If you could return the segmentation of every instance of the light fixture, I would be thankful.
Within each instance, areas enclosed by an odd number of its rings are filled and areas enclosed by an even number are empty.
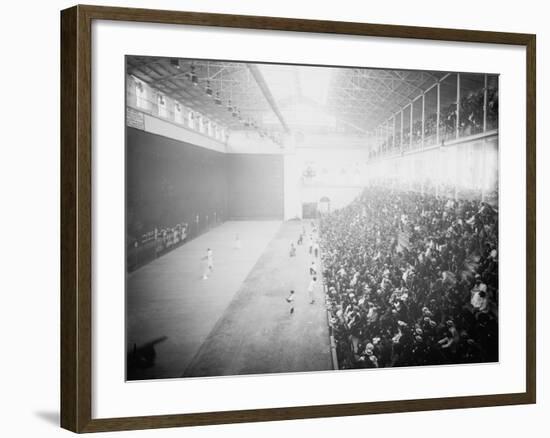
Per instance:
[[[222,101],[221,101],[219,92],[216,92],[216,95],[214,99],[214,103],[218,105],[221,105],[222,103]]]
[[[191,67],[191,79],[192,83],[196,86],[198,85],[198,78],[196,74],[195,73],[195,67],[193,64]]]
[[[230,113],[233,110],[232,105],[232,104],[231,100],[228,100],[227,109]]]

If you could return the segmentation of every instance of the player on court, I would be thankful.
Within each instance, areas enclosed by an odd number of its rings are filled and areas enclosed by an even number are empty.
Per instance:
[[[291,257],[295,257],[296,255],[296,247],[292,241],[290,248],[289,255]]]
[[[316,276],[317,274],[317,267],[315,263],[315,261],[312,261],[310,266],[309,267],[309,274],[312,276]]]
[[[315,298],[314,293],[317,279],[316,276],[313,276],[312,279],[311,279],[307,290],[309,299],[310,300],[310,304],[314,304],[315,300]]]
[[[295,300],[294,294],[294,290],[291,290],[289,295],[286,299],[286,300],[290,305],[290,315],[293,315],[294,311],[294,298]]]
[[[313,253],[315,258],[318,258],[319,254],[319,244],[317,240],[315,240],[313,247]]]
[[[211,274],[212,270],[213,272],[214,264],[214,259],[213,250],[209,248],[208,247],[207,252],[208,268]]]
[[[242,247],[242,243],[240,239],[239,234],[236,234],[234,245],[234,249],[240,250]]]
[[[209,247],[207,250],[207,255],[201,259],[205,262],[203,274],[203,280],[207,280],[208,278],[208,274],[210,274],[213,270],[214,265],[213,252]]]

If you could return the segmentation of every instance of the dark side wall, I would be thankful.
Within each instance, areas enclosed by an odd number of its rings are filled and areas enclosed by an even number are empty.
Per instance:
[[[284,168],[283,155],[267,154],[227,154],[228,194],[228,213],[230,218],[237,219],[283,219],[284,209]]]
[[[226,154],[128,127],[126,149],[126,189],[127,233],[133,237],[156,228],[171,227],[178,223],[185,222],[189,224],[190,238],[227,219],[227,189]]]
[[[127,233],[134,238],[156,228],[170,227],[182,222],[189,224],[189,236],[193,237],[228,219],[283,219],[283,155],[226,154],[136,129],[127,127],[126,162],[126,189]]]

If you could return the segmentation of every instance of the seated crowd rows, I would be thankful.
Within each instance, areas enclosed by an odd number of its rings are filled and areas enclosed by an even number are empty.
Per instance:
[[[156,258],[177,247],[187,239],[188,233],[188,224],[183,222],[170,227],[156,228],[146,232],[136,232],[127,235],[126,242],[127,240],[126,265],[128,271],[132,271],[145,264],[150,262]]]
[[[154,245],[156,252],[161,253],[183,242],[187,236],[187,223],[182,222],[177,224],[172,227],[161,228],[157,228],[142,234],[138,237],[128,237],[128,243],[130,247],[137,248],[144,246]]]
[[[476,92],[472,92],[460,99],[460,113],[459,128],[461,137],[483,132],[484,110],[484,92],[482,88]],[[407,150],[410,144],[417,147],[422,141],[422,119],[413,121],[412,132],[408,125],[404,123],[403,138],[403,148],[401,148],[401,136],[399,131],[394,139],[391,133],[381,145],[378,151],[372,151],[371,155],[375,156],[391,150]],[[455,102],[441,109],[439,126],[440,130],[440,136],[442,140],[453,138],[456,134],[457,115]],[[487,88],[487,101],[486,122],[489,129],[495,128],[498,118],[498,90],[494,88]],[[437,128],[437,113],[426,114],[424,125],[424,141],[428,144],[434,144]]]
[[[374,186],[366,189],[351,205],[322,217],[320,224],[321,247],[324,267],[323,274],[327,295],[327,304],[337,348],[339,367],[345,369],[492,362],[498,359],[498,211],[488,204],[478,201],[452,199]]]

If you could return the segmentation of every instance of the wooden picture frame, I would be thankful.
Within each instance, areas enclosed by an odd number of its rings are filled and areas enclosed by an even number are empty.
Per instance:
[[[267,17],[88,6],[76,6],[61,12],[61,427],[76,432],[91,432],[298,419],[508,405],[536,403],[536,394],[536,147],[536,36],[529,34],[509,33],[326,21]],[[92,255],[92,158],[91,154],[92,118],[91,72],[92,68],[92,24],[93,20],[106,20],[254,29],[341,34],[360,36],[516,45],[526,47],[526,66],[527,90],[526,97],[526,222],[527,226],[526,245],[526,391],[521,393],[340,404],[186,414],[92,419]]]

